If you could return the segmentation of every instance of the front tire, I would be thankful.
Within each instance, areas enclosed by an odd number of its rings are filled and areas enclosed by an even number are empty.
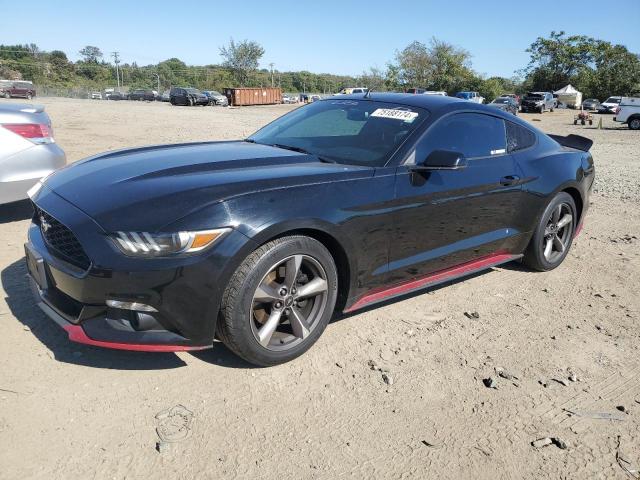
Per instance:
[[[229,349],[250,363],[260,366],[270,366],[287,362],[303,354],[316,342],[326,327],[333,314],[337,297],[337,273],[335,263],[329,251],[317,240],[304,236],[287,236],[268,242],[250,254],[235,271],[223,295],[221,313],[218,322],[218,336]]]
[[[577,210],[573,198],[567,192],[559,192],[548,205],[542,215],[530,242],[524,254],[523,263],[533,270],[542,271],[549,271],[559,266],[565,259],[570,249],[573,240],[577,219]]]

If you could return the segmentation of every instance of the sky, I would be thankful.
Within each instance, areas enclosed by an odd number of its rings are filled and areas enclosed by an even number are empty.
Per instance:
[[[98,46],[106,55],[117,50],[123,62],[144,65],[176,57],[191,65],[220,64],[219,48],[231,38],[255,40],[266,49],[260,65],[266,69],[272,61],[276,70],[307,70],[312,72],[358,75],[372,66],[382,68],[393,59],[396,52],[415,40],[426,43],[434,37],[464,48],[472,54],[472,66],[479,74],[509,76],[527,65],[529,56],[524,50],[539,36],[547,36],[553,30],[564,30],[570,34],[582,34],[624,45],[630,50],[640,54],[640,0],[551,0],[521,1],[486,0],[410,1],[401,2],[370,0],[326,0],[305,5],[303,0],[228,1],[158,0],[153,1],[30,0],[28,13],[11,14],[17,4],[12,0],[0,0],[0,44],[36,43],[43,50],[63,50],[71,60],[78,60],[78,51],[85,45]]]

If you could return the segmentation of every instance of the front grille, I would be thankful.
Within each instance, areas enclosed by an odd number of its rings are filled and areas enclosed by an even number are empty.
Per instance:
[[[72,231],[48,213],[36,206],[34,220],[39,226],[46,244],[53,254],[74,265],[86,271],[90,265],[90,260],[86,254],[80,243]]]

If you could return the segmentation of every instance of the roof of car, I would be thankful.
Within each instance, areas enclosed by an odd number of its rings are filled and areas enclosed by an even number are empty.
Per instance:
[[[354,94],[334,96],[323,99],[323,101],[340,100],[352,99],[355,100],[365,100],[394,103],[417,107],[432,110],[454,103],[470,103],[459,98],[436,95],[421,95],[401,93],[373,92],[367,95],[365,94]]]

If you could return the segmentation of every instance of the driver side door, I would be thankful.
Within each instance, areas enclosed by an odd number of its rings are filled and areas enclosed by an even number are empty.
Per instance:
[[[419,141],[408,163],[422,162],[434,150],[444,150],[458,152],[465,155],[467,166],[458,170],[437,170],[417,172],[407,164],[399,166],[396,171],[394,228],[391,236],[389,258],[389,282],[393,284],[418,278],[502,251],[508,250],[518,232],[514,226],[522,193],[518,170],[513,158],[507,151],[504,119],[481,113],[464,112],[449,114],[431,126]]]

